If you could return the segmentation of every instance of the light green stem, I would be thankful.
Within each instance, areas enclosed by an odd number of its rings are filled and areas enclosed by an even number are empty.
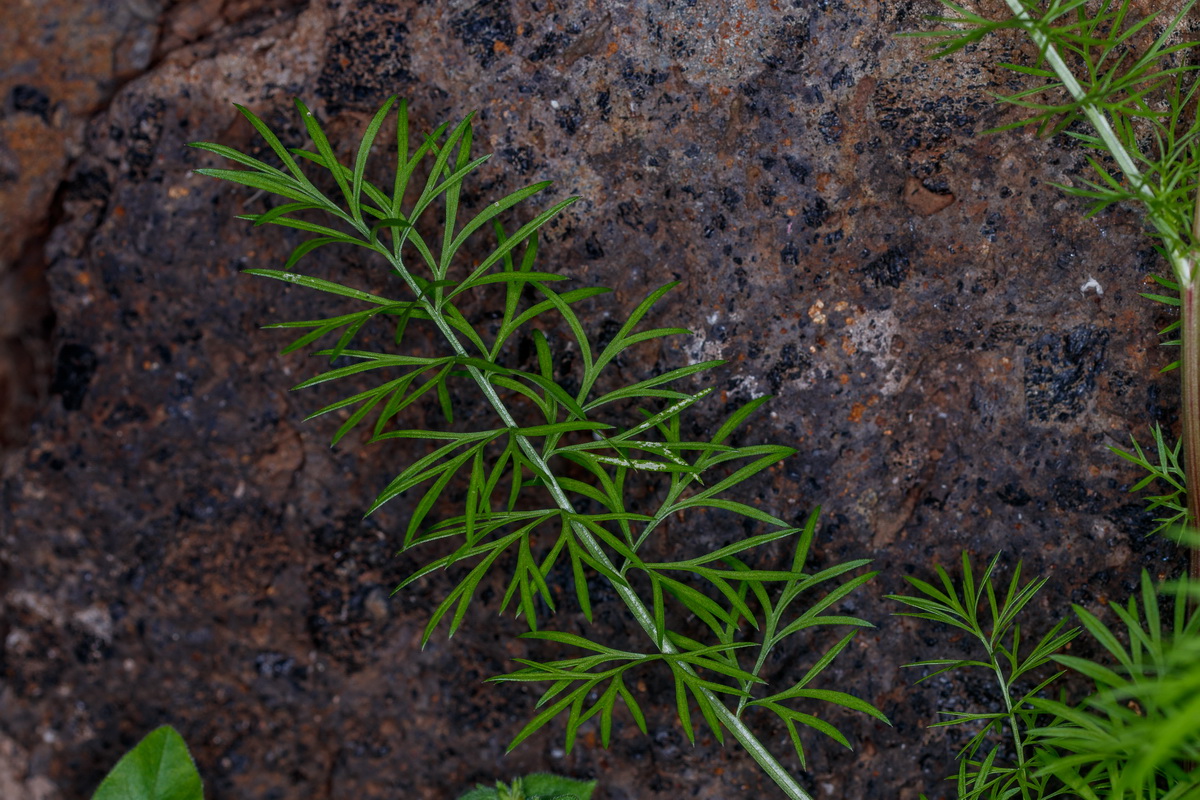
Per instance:
[[[1184,476],[1186,483],[1186,498],[1189,524],[1194,528],[1200,518],[1200,486],[1196,486],[1200,473],[1200,311],[1196,285],[1192,283],[1181,290],[1181,341],[1182,347],[1181,366]],[[1190,549],[1189,576],[1194,580],[1200,580],[1200,547]]]
[[[739,717],[729,710],[721,699],[710,690],[701,687],[696,690],[713,706],[718,719],[790,800],[813,800],[757,738]],[[443,315],[419,288],[400,259],[381,247],[378,251],[385,255],[423,305],[430,318],[459,356],[468,356],[466,350]],[[615,589],[639,625],[659,647],[662,653],[672,655],[679,652],[665,635],[660,635],[652,614],[631,586],[616,584]],[[542,478],[555,503],[563,512],[573,516],[575,512],[573,505],[529,437],[515,434],[522,451]],[[467,369],[505,426],[511,429],[519,427],[486,375],[476,367],[468,365]],[[592,533],[581,523],[572,519],[571,526],[578,541],[602,567],[615,572],[616,568]],[[694,668],[681,661],[677,666],[688,676],[697,677]]]
[[[1009,687],[995,654],[988,640],[982,639],[991,661],[1004,700],[1005,708],[1012,734],[1016,755],[1018,769],[1022,771],[1026,769],[1025,747],[1020,734],[1017,717],[1014,711]],[[1028,797],[1027,793],[1022,781],[1022,795]]]

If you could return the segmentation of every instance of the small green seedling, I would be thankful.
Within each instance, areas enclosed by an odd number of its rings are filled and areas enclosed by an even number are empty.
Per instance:
[[[510,786],[498,781],[495,787],[487,787],[481,784],[461,796],[458,800],[590,800],[597,781],[583,781],[559,776],[547,773],[535,773],[515,780]]]

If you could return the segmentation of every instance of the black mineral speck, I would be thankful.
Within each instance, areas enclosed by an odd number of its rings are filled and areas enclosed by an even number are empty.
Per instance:
[[[1028,346],[1026,353],[1024,386],[1027,408],[1027,418],[1031,420],[1064,422],[1071,419],[1083,411],[1086,398],[1095,391],[1097,375],[1103,370],[1109,335],[1108,330],[1085,324],[1072,329],[1065,334],[1049,332],[1042,335]]]
[[[995,492],[997,497],[1007,505],[1014,507],[1022,507],[1028,505],[1032,499],[1030,495],[1022,488],[1013,483],[1008,483]]]
[[[585,254],[588,260],[597,260],[603,258],[604,254],[603,248],[594,231],[584,242]]]
[[[533,152],[532,148],[524,146],[506,148],[500,152],[505,160],[514,167],[518,174],[523,175],[527,174],[534,163]]]
[[[544,36],[542,41],[528,56],[529,61],[536,63],[542,61],[555,55],[567,39],[564,35],[553,31],[548,33]]]
[[[795,343],[787,343],[781,349],[778,357],[767,373],[767,378],[773,394],[778,393],[784,380],[799,378],[811,365],[811,359],[806,353],[802,353]]]
[[[785,155],[784,160],[790,176],[803,186],[811,172],[810,168],[791,155]]]
[[[800,252],[795,242],[789,241],[780,252],[780,256],[783,263],[794,266],[798,266]]]
[[[831,214],[827,203],[823,198],[817,197],[813,202],[803,207],[801,215],[805,225],[810,228],[819,228]]]
[[[163,133],[163,119],[167,107],[163,98],[151,97],[145,101],[137,111],[136,124],[130,129],[125,158],[129,176],[135,180],[143,180],[149,177],[153,165],[158,143]]]
[[[825,143],[829,145],[837,144],[841,139],[843,128],[839,115],[834,110],[821,115],[818,120],[818,128]]]
[[[1099,496],[1094,492],[1089,490],[1081,480],[1070,477],[1059,477],[1052,484],[1052,495],[1059,508],[1064,511],[1095,513],[1099,511]]]
[[[60,349],[56,363],[54,377],[51,389],[52,393],[61,395],[63,408],[68,411],[75,411],[80,409],[97,366],[98,360],[94,351],[85,344],[67,343]]]
[[[50,99],[44,92],[36,87],[25,84],[18,84],[10,90],[9,101],[15,111],[33,114],[47,121],[50,104]]]
[[[611,113],[611,93],[608,91],[602,91],[596,94],[595,105],[600,112],[601,120],[608,120]]]
[[[516,40],[516,28],[509,4],[500,0],[485,0],[469,7],[453,18],[450,27],[484,69],[488,68],[498,58],[496,44],[499,42],[511,48]]]
[[[715,214],[705,226],[703,232],[704,238],[710,238],[718,231],[724,231],[727,226],[727,218],[722,214]]]
[[[569,104],[561,105],[556,109],[555,118],[555,123],[569,135],[574,135],[577,131],[583,121],[583,113],[579,102],[576,100]]]
[[[872,280],[875,287],[885,286],[893,288],[899,288],[907,277],[910,260],[906,251],[899,247],[893,247],[866,265],[863,269],[863,274]]]

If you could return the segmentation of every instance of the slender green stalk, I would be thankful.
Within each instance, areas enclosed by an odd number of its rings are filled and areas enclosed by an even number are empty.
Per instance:
[[[770,642],[776,634],[777,620],[774,615],[769,615],[764,623],[763,638],[763,642]],[[755,676],[760,674],[764,666],[769,653],[768,648],[762,647],[759,652],[752,672]],[[736,715],[740,717],[749,701],[749,696],[744,696],[739,699],[736,711]],[[745,688],[749,689],[748,683]]]
[[[1186,498],[1189,521],[1193,526],[1200,517],[1200,488],[1196,485],[1200,477],[1200,310],[1196,283],[1181,288],[1181,335],[1182,349],[1181,364],[1184,472],[1187,480]],[[1189,576],[1194,579],[1200,578],[1200,550],[1193,547],[1190,551]]]
[[[1017,768],[1023,772],[1026,768],[1026,761],[1025,746],[1021,736],[1017,716],[1014,710],[1009,684],[1004,675],[995,651],[987,640],[983,640],[984,647],[987,651],[1002,694],[1009,725],[1011,729],[1017,762]],[[1028,792],[1023,782],[1021,788],[1022,796],[1028,800]]]

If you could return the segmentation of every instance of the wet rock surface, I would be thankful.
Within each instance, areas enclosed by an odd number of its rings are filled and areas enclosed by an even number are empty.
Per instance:
[[[766,393],[778,396],[745,435],[795,446],[801,452],[748,490],[772,514],[799,521],[823,505],[818,564],[868,556],[882,572],[851,610],[875,622],[825,674],[823,685],[855,692],[885,710],[895,727],[832,714],[857,749],[810,737],[803,783],[819,798],[937,796],[954,760],[946,735],[926,728],[939,710],[992,702],[986,681],[947,679],[914,688],[903,662],[960,652],[965,642],[893,613],[884,595],[969,551],[1052,578],[1036,607],[1046,628],[1075,601],[1094,609],[1129,592],[1141,567],[1166,576],[1181,562],[1127,488],[1137,476],[1107,451],[1157,421],[1171,427],[1178,396],[1156,334],[1170,315],[1138,296],[1160,264],[1132,210],[1112,209],[1089,221],[1054,188],[1085,170],[1084,152],[1066,142],[979,133],[1013,118],[984,94],[1008,81],[991,66],[1011,41],[928,64],[913,41],[893,38],[934,8],[927,2],[404,3],[369,0],[226,3],[16,5],[5,32],[49,30],[51,16],[84,21],[104,65],[70,58],[70,39],[34,38],[1,77],[0,190],[7,226],[0,255],[9,266],[27,253],[20,290],[54,311],[53,340],[45,342],[46,312],[0,315],[9,341],[42,342],[44,403],[3,484],[0,550],[0,786],[20,797],[85,797],[116,757],[156,724],[172,722],[190,742],[212,798],[448,798],[472,783],[539,769],[600,778],[605,798],[775,797],[748,757],[703,735],[692,748],[674,720],[667,678],[646,674],[649,738],[623,718],[606,752],[592,730],[566,755],[558,727],[503,757],[505,745],[532,711],[535,692],[481,683],[526,653],[516,621],[492,616],[504,586],[488,585],[462,633],[417,650],[422,628],[450,580],[443,575],[390,595],[420,561],[397,550],[408,515],[402,501],[363,521],[360,513],[406,458],[402,447],[327,444],[336,425],[303,417],[336,395],[285,390],[317,368],[261,323],[333,313],[321,296],[237,275],[242,268],[278,266],[299,239],[232,219],[267,207],[263,197],[192,174],[213,160],[183,145],[199,138],[265,151],[230,103],[250,105],[292,146],[302,141],[290,98],[303,96],[346,148],[389,93],[409,97],[418,130],[478,110],[477,149],[497,154],[463,200],[471,208],[537,179],[555,182],[546,200],[582,196],[545,234],[541,267],[616,290],[585,309],[597,336],[660,283],[682,280],[655,313],[656,324],[689,326],[697,336],[681,345],[641,351],[618,366],[626,381],[709,357],[730,360],[698,421],[711,427],[732,405]],[[387,291],[387,275],[356,255],[330,254],[311,265],[369,290]],[[720,521],[697,521],[663,551],[675,555],[724,544]],[[775,666],[797,679],[833,637],[796,640]],[[596,613],[615,639],[635,635],[613,604]],[[786,756],[786,732],[764,719],[764,741]],[[59,86],[33,80],[73,69],[82,73]],[[36,158],[19,148],[31,136],[44,144]],[[568,605],[554,625],[578,625]]]

